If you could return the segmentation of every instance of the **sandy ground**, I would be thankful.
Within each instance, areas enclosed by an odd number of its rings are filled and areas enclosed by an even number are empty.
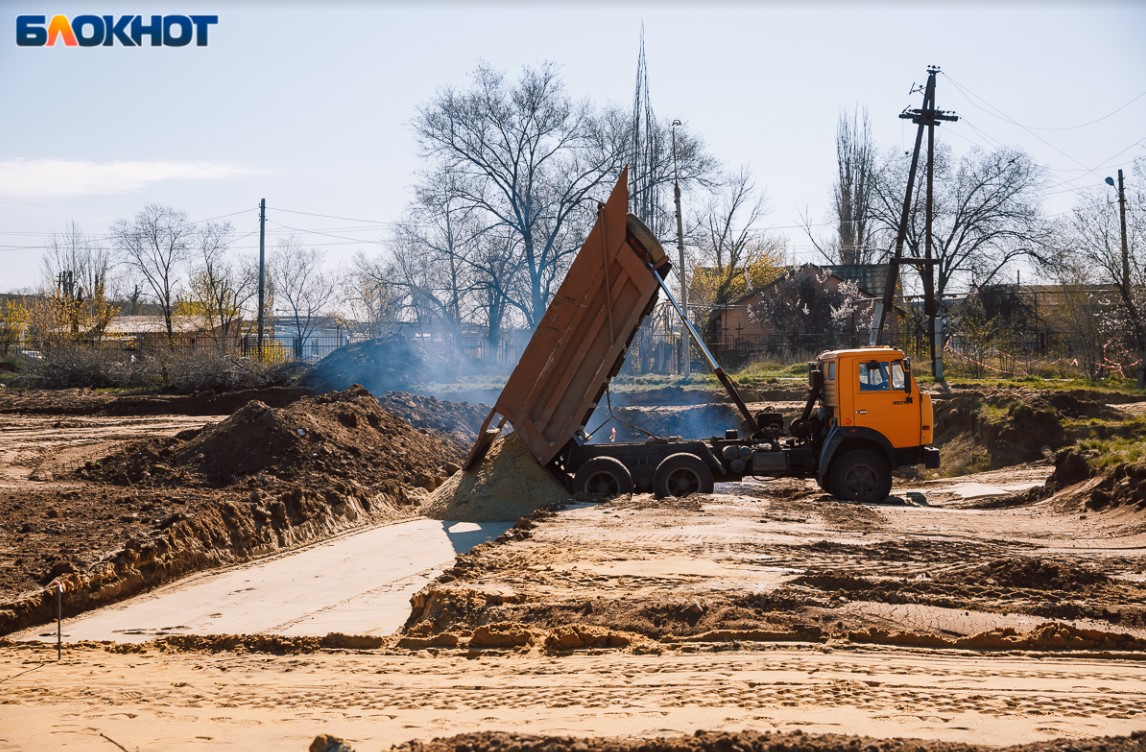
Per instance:
[[[170,436],[187,429],[199,428],[214,420],[200,416],[166,415],[127,417],[121,416],[97,416],[31,415],[5,414],[0,417],[0,488],[20,488],[26,480],[47,481],[80,467],[85,462],[105,455],[128,442],[152,436]]]
[[[304,750],[317,733],[328,732],[352,742],[356,750],[381,750],[397,742],[482,730],[585,736],[660,736],[706,730],[796,730],[1003,744],[1042,739],[1126,734],[1146,726],[1146,665],[1134,660],[931,653],[917,650],[845,650],[788,645],[750,649],[645,655],[609,652],[555,656],[507,653],[386,655],[345,653],[287,656],[222,653],[109,653],[97,648],[69,649],[60,664],[49,648],[8,648],[0,653],[4,692],[0,712],[0,750],[113,750],[102,734],[131,750],[251,749]]]
[[[114,643],[69,642],[60,662],[37,628],[0,644],[0,750],[305,749],[317,733],[335,733],[363,752],[410,740],[484,730],[572,736],[671,736],[705,730],[801,731],[1000,745],[1128,734],[1146,728],[1146,518],[1131,507],[1092,512],[1056,498],[1026,503],[1009,494],[1044,483],[1050,467],[1031,464],[953,480],[898,482],[887,505],[835,503],[805,482],[728,484],[713,496],[656,502],[646,495],[548,512],[465,555],[432,582],[475,531],[426,520],[341,536],[303,551],[194,578],[67,623],[70,640],[114,638]],[[138,435],[169,435],[204,422],[193,417],[102,418],[4,415],[0,478],[10,492],[73,493],[84,486],[62,479],[70,467]],[[331,648],[302,637],[336,632],[377,636],[359,649]],[[208,634],[216,621],[220,632],[262,632],[251,638],[137,640],[151,632]],[[399,599],[346,609],[371,594],[400,592]],[[403,542],[379,532],[422,531]],[[113,618],[92,633],[82,625]]]
[[[170,635],[256,634],[319,635],[338,632],[360,635],[387,635],[396,632],[408,619],[410,597],[452,564],[456,556],[505,532],[509,523],[443,522],[419,519],[385,525],[335,538],[286,555],[270,557],[217,572],[196,575],[138,597],[64,620],[61,639],[68,642],[93,641],[141,642]],[[11,640],[58,640],[55,624],[12,633]],[[386,552],[384,564],[377,559],[380,551]]]
[[[466,731],[505,730],[536,734],[664,736],[705,730],[795,730],[998,744],[1125,734],[1146,727],[1146,667],[1141,650],[1055,650],[1036,641],[1025,650],[923,649],[905,644],[922,634],[959,638],[1008,627],[1028,635],[1048,618],[1022,612],[1023,603],[980,591],[975,609],[843,597],[807,610],[797,618],[820,620],[825,636],[814,643],[782,636],[780,627],[796,613],[774,613],[776,634],[692,632],[677,623],[675,633],[625,649],[546,650],[533,643],[502,649],[465,647],[466,619],[448,618],[437,632],[463,635],[457,648],[404,649],[393,639],[377,650],[274,654],[244,651],[185,650],[171,645],[133,647],[67,646],[59,664],[51,645],[10,644],[0,650],[0,749],[105,750],[112,739],[130,750],[304,748],[318,732],[334,733],[364,750]],[[435,587],[498,594],[503,601],[548,606],[591,601],[602,614],[621,614],[609,600],[652,606],[695,602],[705,609],[745,594],[765,595],[822,568],[843,577],[860,572],[885,575],[910,580],[966,568],[1014,552],[1141,574],[1146,532],[1138,521],[1115,513],[1078,522],[1047,505],[997,509],[967,508],[968,500],[933,505],[907,504],[861,507],[814,499],[780,500],[767,496],[767,485],[742,484],[735,493],[659,504],[646,497],[569,508],[534,524],[527,535],[474,550],[470,572]],[[1084,618],[1056,622],[1103,633],[1146,633]],[[559,629],[562,619],[518,614],[514,623],[527,630]],[[885,644],[865,643],[861,629],[884,626]],[[375,566],[384,571],[391,552],[377,551]]]

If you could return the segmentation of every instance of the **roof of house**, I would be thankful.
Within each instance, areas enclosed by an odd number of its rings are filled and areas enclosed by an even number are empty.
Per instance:
[[[888,276],[889,264],[841,264],[837,265],[827,265],[819,267],[844,280],[855,283],[860,289],[860,291],[871,297],[880,298],[884,295]]]
[[[106,329],[109,334],[137,334],[166,333],[167,329],[163,316],[136,315],[136,316],[114,316]],[[209,321],[203,317],[193,316],[172,316],[172,329],[174,333],[185,334],[190,334],[210,331],[212,327]]]
[[[743,304],[747,300],[778,284],[783,279],[796,273],[811,270],[827,272],[829,276],[837,279],[842,282],[854,281],[836,272],[836,267],[828,266],[822,266],[809,263],[798,266],[789,267],[783,275],[762,286],[750,290],[732,302],[732,306]],[[863,286],[856,283],[863,297],[875,298],[879,297]],[[882,265],[885,271],[887,265]]]

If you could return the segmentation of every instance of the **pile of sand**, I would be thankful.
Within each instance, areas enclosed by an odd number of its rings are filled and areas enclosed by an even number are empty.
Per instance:
[[[516,432],[499,439],[493,444],[485,458],[474,468],[458,471],[432,493],[421,512],[432,519],[467,521],[514,521],[540,508],[568,498],[570,494],[563,483],[548,470],[540,466]]]

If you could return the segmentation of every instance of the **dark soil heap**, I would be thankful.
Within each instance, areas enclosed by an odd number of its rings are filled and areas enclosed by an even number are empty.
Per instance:
[[[440,353],[422,348],[406,336],[395,334],[340,347],[318,363],[302,378],[302,386],[318,391],[342,390],[355,385],[362,385],[377,394],[398,390],[406,390],[420,383],[442,383],[456,381],[460,364]]]
[[[1063,739],[1005,747],[918,739],[885,739],[837,734],[817,735],[801,732],[746,731],[736,732],[699,731],[687,736],[645,738],[637,737],[598,737],[540,736],[492,731],[471,733],[425,741],[411,741],[391,747],[391,752],[542,752],[573,750],[580,752],[737,752],[744,749],[759,752],[840,752],[852,750],[868,752],[1063,752],[1067,750],[1078,752],[1140,752],[1146,744],[1146,732],[1136,732],[1129,736],[1085,739]]]
[[[489,411],[488,405],[446,402],[432,397],[402,392],[392,392],[381,396],[378,400],[384,410],[403,419],[416,428],[440,433],[463,458],[477,438],[481,426]]]
[[[352,482],[374,493],[384,493],[399,503],[408,503],[410,485],[432,490],[449,475],[444,468],[460,460],[459,448],[417,429],[383,409],[372,395],[360,386],[345,391],[304,398],[284,408],[272,408],[259,401],[250,402],[223,421],[197,431],[187,431],[170,439],[137,443],[96,463],[90,463],[79,472],[86,478],[136,486],[227,486],[246,481],[265,486],[273,479],[308,485],[330,481]]]

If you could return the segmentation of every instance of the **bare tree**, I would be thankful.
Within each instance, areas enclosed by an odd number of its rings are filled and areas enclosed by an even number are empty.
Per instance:
[[[74,222],[70,222],[62,233],[55,234],[46,246],[41,262],[48,297],[57,309],[62,324],[72,336],[89,338],[102,336],[117,309],[110,301],[110,283],[111,255],[108,249],[87,237]]]
[[[269,264],[276,298],[294,330],[294,352],[296,359],[301,357],[305,343],[316,330],[321,316],[334,299],[337,287],[333,280],[322,268],[322,256],[319,250],[303,245],[294,235],[280,239]]]
[[[343,301],[351,318],[363,326],[368,337],[380,337],[390,332],[397,319],[397,304],[391,283],[392,276],[388,264],[380,258],[370,258],[362,253],[355,255],[351,269],[342,280],[342,287],[346,294]]]
[[[392,239],[394,260],[391,268],[390,283],[398,297],[398,303],[424,325],[437,324],[452,333],[459,332],[470,308],[475,275],[473,260],[483,228],[477,219],[477,213],[462,199],[456,178],[446,170],[433,175],[427,174],[418,194],[418,202],[409,208],[394,230]]]
[[[174,340],[172,316],[178,293],[184,264],[188,257],[193,228],[183,212],[156,204],[149,204],[136,215],[134,221],[119,220],[110,228],[115,247],[122,260],[139,275],[162,311],[169,342]]]
[[[1043,183],[1043,171],[1021,150],[1006,147],[990,152],[974,149],[956,161],[946,146],[936,148],[933,228],[936,296],[940,301],[957,278],[981,286],[990,284],[1010,263],[1020,259],[1047,260],[1050,235],[1047,224],[1041,216],[1039,191]],[[907,155],[896,154],[880,165],[873,191],[872,223],[893,238],[899,225],[909,164]],[[924,191],[915,191],[909,218],[906,246],[909,255],[921,259],[925,254]]]
[[[630,203],[634,214],[643,220],[658,238],[676,237],[675,204],[672,189],[677,176],[683,193],[691,189],[712,190],[720,184],[719,162],[708,152],[703,140],[683,127],[675,128],[668,122],[660,119],[640,124],[643,128],[638,139],[628,139],[636,145],[629,145],[630,191]],[[609,129],[620,128],[620,120],[613,118],[606,121]],[[675,138],[675,156],[673,151]]]
[[[1137,174],[1137,181],[1131,180],[1127,195],[1125,263],[1122,248],[1122,234],[1116,190],[1101,189],[1083,195],[1074,211],[1058,224],[1057,245],[1053,266],[1060,274],[1090,285],[1107,287],[1108,293],[1095,292],[1104,304],[1105,339],[1109,345],[1107,357],[1114,356],[1115,362],[1125,370],[1146,367],[1141,359],[1146,357],[1146,216],[1141,209],[1146,203],[1146,156],[1135,160],[1132,175]]]
[[[835,237],[828,241],[818,241],[812,230],[812,223],[808,215],[804,216],[804,232],[826,261],[847,265],[870,264],[876,260],[877,250],[873,245],[872,208],[876,149],[872,139],[868,111],[857,106],[849,112],[841,111],[836,129],[837,174],[833,190],[836,231]]]
[[[768,238],[759,224],[765,213],[765,195],[756,189],[751,172],[746,166],[725,178],[719,191],[711,195],[707,207],[697,216],[695,234],[699,257],[691,277],[689,300],[699,306],[709,305],[717,308],[727,305],[751,289],[766,284],[780,275],[781,248],[777,242]],[[715,318],[709,317],[706,335],[711,339]]]
[[[250,301],[257,290],[257,268],[251,263],[244,264],[233,256],[230,249],[233,227],[229,222],[221,224],[208,222],[192,234],[190,241],[194,246],[194,261],[190,274],[190,289],[195,312],[203,315],[213,331],[218,349],[224,353],[237,339],[244,308]]]
[[[514,293],[522,288],[523,271],[519,260],[521,255],[514,252],[513,247],[519,241],[515,234],[507,228],[496,228],[480,235],[475,253],[469,258],[469,262],[476,272],[474,288],[476,295],[475,311],[487,327],[489,344],[495,348],[499,345],[505,325],[514,321]],[[517,315],[518,324],[525,317]]]
[[[623,143],[610,135],[588,103],[574,103],[567,96],[552,64],[524,69],[518,81],[508,82],[503,74],[483,64],[474,71],[472,87],[464,91],[445,89],[420,108],[414,124],[422,154],[433,161],[435,171],[446,169],[454,178],[448,186],[460,203],[480,215],[478,220],[486,229],[504,228],[515,236],[509,248],[520,258],[524,288],[505,291],[509,305],[520,310],[531,326],[535,326],[546,309],[553,288],[580,244],[581,230],[594,216],[591,198],[604,191],[604,183],[616,173]]]
[[[837,129],[837,151],[838,173],[834,194],[839,236],[839,259],[842,264],[867,264],[873,261],[874,250],[870,244],[871,238],[870,219],[875,150],[872,140],[867,108],[852,110],[850,120],[846,113],[841,113]]]

